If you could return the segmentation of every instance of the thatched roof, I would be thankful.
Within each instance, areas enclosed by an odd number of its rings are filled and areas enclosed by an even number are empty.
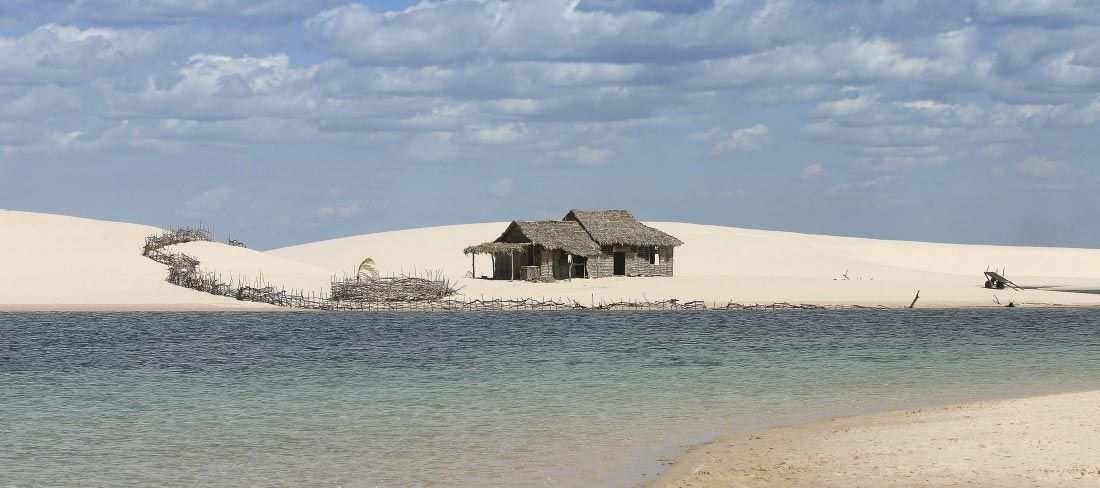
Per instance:
[[[529,245],[539,245],[551,250],[562,250],[574,255],[585,256],[592,256],[600,254],[600,248],[591,238],[587,232],[576,221],[513,221],[497,241],[469,247],[465,249],[465,253],[487,253],[521,251]]]
[[[565,221],[577,221],[598,245],[621,245],[644,246],[654,245],[661,246],[678,246],[683,245],[682,241],[666,233],[643,224],[635,218],[626,210],[611,210],[593,211],[573,209],[566,215]]]
[[[464,254],[485,254],[502,253],[519,252],[525,250],[527,246],[531,244],[530,242],[522,243],[498,242],[492,241],[476,245],[470,246],[464,249]]]
[[[565,221],[514,221],[502,236],[502,240],[509,235],[513,227],[530,242],[552,250],[560,249],[575,255],[588,256],[600,254],[599,246],[591,240],[588,234],[577,222]]]

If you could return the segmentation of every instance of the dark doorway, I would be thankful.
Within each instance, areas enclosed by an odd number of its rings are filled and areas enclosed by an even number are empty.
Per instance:
[[[617,276],[622,276],[626,274],[626,252],[614,252],[614,263],[613,274]]]

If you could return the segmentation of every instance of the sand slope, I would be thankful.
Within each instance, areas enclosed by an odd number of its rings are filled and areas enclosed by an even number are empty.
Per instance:
[[[686,244],[676,250],[675,278],[611,278],[542,284],[466,279],[458,280],[465,297],[508,298],[541,297],[571,299],[586,304],[624,299],[670,299],[750,303],[792,302],[822,304],[907,306],[918,289],[921,293],[920,306],[995,306],[994,295],[1004,303],[1081,305],[1100,304],[1100,295],[1039,291],[985,290],[981,273],[989,267],[1007,267],[1007,274],[1022,285],[1100,287],[1100,250],[939,244],[811,235],[681,223],[653,222],[654,226],[681,238]],[[455,279],[470,273],[470,258],[461,252],[465,246],[493,239],[507,226],[506,222],[428,228],[363,235],[272,250],[268,253],[326,268],[350,272],[366,256],[374,258],[383,274],[439,269]],[[477,257],[478,276],[491,273],[489,258]]]
[[[686,241],[676,252],[676,277],[581,279],[546,284],[470,279],[470,257],[462,254],[464,246],[495,239],[506,226],[504,222],[427,228],[362,235],[261,252],[214,243],[191,243],[171,247],[200,259],[202,270],[218,273],[223,278],[318,293],[327,292],[332,276],[351,275],[364,257],[372,257],[384,275],[441,271],[457,283],[464,298],[554,298],[588,304],[621,300],[703,300],[709,303],[789,303],[905,306],[920,289],[919,306],[995,306],[994,299],[1021,304],[1100,305],[1100,295],[1034,290],[1021,291],[983,289],[981,272],[989,266],[1008,268],[1008,275],[1022,285],[1100,288],[1100,250],[954,245],[823,236],[679,223],[650,223]],[[139,255],[145,236],[161,231],[155,227],[28,212],[0,211],[0,306],[9,309],[82,309],[153,308],[186,309],[267,307],[175,287],[165,282],[165,267]],[[489,256],[476,257],[478,275],[491,273]]]
[[[268,305],[243,302],[186,289],[165,282],[166,267],[140,255],[145,237],[162,231],[155,227],[28,212],[0,211],[0,310],[169,310],[278,309]],[[203,270],[212,270],[227,276],[256,278],[261,275],[265,278],[307,285],[328,282],[331,272],[257,251],[204,242],[172,246],[171,250],[187,253],[199,259]]]
[[[1094,391],[861,416],[733,435],[694,449],[680,458],[649,486],[662,488],[745,487],[932,487],[936,486],[1017,487],[1100,486],[1100,392]]]

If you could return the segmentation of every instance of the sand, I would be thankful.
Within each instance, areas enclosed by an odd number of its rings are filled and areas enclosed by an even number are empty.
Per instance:
[[[158,227],[28,212],[0,211],[0,310],[11,311],[194,311],[217,310],[281,310],[277,307],[206,294],[166,283],[167,267],[140,255],[145,237],[162,231]],[[189,243],[171,248],[196,256],[202,263],[199,269],[216,271],[227,277],[266,277],[301,284],[327,283],[331,272],[257,251],[215,243]]]
[[[733,435],[688,451],[648,487],[830,487],[929,486],[1024,487],[1100,486],[1100,391],[1093,391],[858,416]]]
[[[675,277],[578,279],[547,284],[469,278],[472,260],[461,252],[468,245],[495,239],[508,224],[500,222],[425,228],[348,237],[261,252],[214,243],[191,243],[171,247],[200,259],[200,268],[234,281],[261,282],[289,290],[326,293],[332,276],[352,275],[364,257],[372,257],[383,275],[441,272],[462,288],[459,298],[560,299],[587,305],[624,300],[702,300],[709,304],[790,302],[822,305],[907,306],[919,289],[918,307],[983,307],[1012,302],[1018,305],[1100,306],[1100,295],[1046,290],[987,290],[981,273],[990,267],[1007,268],[1007,275],[1023,286],[1100,289],[1100,250],[943,244],[836,237],[669,222],[649,223],[684,240],[686,244],[675,251]],[[0,211],[0,310],[179,310],[266,309],[266,305],[240,302],[166,284],[166,267],[139,255],[145,237],[161,230],[150,226],[19,211]],[[477,276],[491,273],[489,256],[476,256]]]
[[[686,244],[675,250],[675,278],[608,278],[550,283],[531,283],[461,278],[471,272],[471,259],[460,252],[467,245],[495,239],[508,223],[493,223],[438,227],[362,235],[272,250],[268,253],[325,268],[351,271],[365,256],[373,257],[383,274],[439,269],[456,280],[466,298],[553,298],[573,300],[585,305],[622,300],[702,300],[711,304],[788,302],[826,305],[907,306],[919,289],[919,307],[997,306],[997,301],[1022,305],[1100,305],[1100,295],[1033,290],[985,290],[982,272],[989,268],[1006,268],[1007,275],[1022,285],[1100,288],[1100,250],[1080,249],[942,244],[825,236],[670,222],[648,223],[682,239]],[[489,256],[476,257],[477,276],[492,273]]]

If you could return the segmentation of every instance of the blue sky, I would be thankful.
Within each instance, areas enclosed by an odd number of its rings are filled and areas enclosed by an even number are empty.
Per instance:
[[[206,223],[259,249],[381,230],[496,220],[558,218],[570,208],[628,208],[641,218],[873,237],[960,242],[1100,247],[1100,166],[1100,5],[1090,1],[1054,0],[839,1],[777,0],[455,0],[417,3],[272,0],[6,0],[0,17],[0,207],[163,225]]]

